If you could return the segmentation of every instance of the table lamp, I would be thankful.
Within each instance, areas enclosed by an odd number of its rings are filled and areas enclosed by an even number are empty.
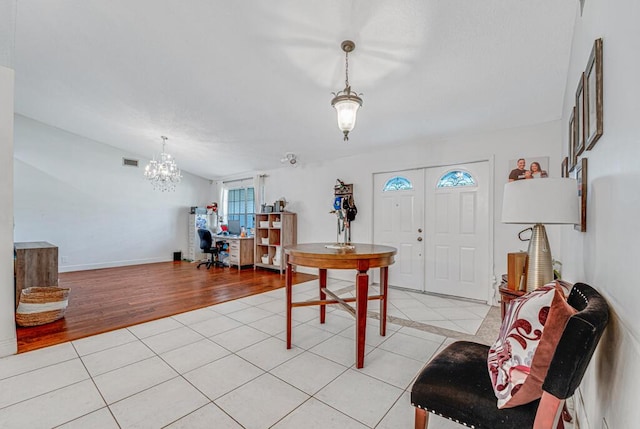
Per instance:
[[[505,184],[503,199],[502,223],[533,224],[528,250],[527,275],[526,292],[531,291],[553,280],[553,270],[551,253],[544,224],[579,224],[578,188],[576,179],[567,178],[530,179],[519,180]]]

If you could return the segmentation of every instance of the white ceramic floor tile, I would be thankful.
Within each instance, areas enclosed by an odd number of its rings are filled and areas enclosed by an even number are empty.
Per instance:
[[[181,377],[177,377],[127,398],[110,406],[113,413],[122,429],[133,428],[160,428],[177,420],[204,406],[209,400]]]
[[[178,321],[183,324],[188,325],[218,317],[220,317],[220,314],[214,311],[209,308],[203,308],[175,315],[172,318]]]
[[[91,376],[96,376],[154,356],[154,352],[139,340],[135,341],[84,356],[81,358]]]
[[[2,408],[52,391],[78,382],[89,378],[89,375],[83,365],[79,358],[67,361],[8,378],[0,381],[0,408]]]
[[[142,340],[145,344],[157,354],[161,354],[166,352],[183,346],[189,344],[200,341],[205,338],[205,337],[188,327],[183,327],[147,337]]]
[[[450,420],[434,414],[430,414],[429,419],[429,429],[462,429],[467,427],[457,423]]]
[[[367,340],[364,369],[355,370],[355,321],[351,315],[338,306],[327,306],[327,323],[320,325],[318,306],[293,308],[293,350],[287,350],[285,346],[284,288],[229,302],[41,350],[0,359],[0,408],[0,428],[83,427],[111,428],[143,427],[248,429],[272,427],[276,429],[298,428],[383,429],[412,427],[414,414],[408,398],[410,386],[419,371],[437,351],[455,340],[405,325],[410,324],[445,328],[458,332],[475,332],[492,307],[479,303],[390,289],[389,315],[402,319],[387,325],[387,337],[379,337],[379,322],[374,315],[367,319]],[[294,301],[318,298],[318,282],[314,280],[294,287]],[[330,288],[345,297],[354,296],[353,281],[329,279]],[[432,415],[429,429],[452,429],[460,426]],[[379,306],[373,300],[369,305],[370,314],[378,312]],[[116,421],[100,395],[100,390],[111,405]],[[271,399],[256,403],[256,397]],[[295,346],[310,347],[309,352]],[[88,380],[87,369],[95,381]],[[151,348],[162,355],[155,357]]]
[[[234,301],[229,301],[209,307],[215,311],[221,314],[226,314],[240,310],[245,309],[250,307],[250,305],[244,303],[240,300],[232,300]]]
[[[113,416],[107,407],[105,407],[98,410],[71,421],[56,428],[59,429],[85,429],[89,428],[94,429],[119,429],[119,427]]]
[[[292,320],[302,323],[304,323],[314,319],[319,323],[320,313],[319,306],[309,306],[305,307],[300,307],[292,308]],[[294,298],[294,303],[296,300]]]
[[[209,429],[213,428],[218,429],[244,429],[240,425],[226,414],[218,407],[214,403],[210,403],[196,410],[175,422],[165,427],[165,429]]]
[[[320,356],[327,358],[344,366],[349,367],[355,365],[356,356],[355,351],[355,340],[336,335],[310,349],[310,351]],[[366,364],[366,354],[372,350],[372,346],[365,345],[365,366]]]
[[[252,296],[246,297],[241,300],[243,303],[254,306],[261,306],[261,304],[263,304],[274,301],[274,298],[265,294],[258,294]]]
[[[219,397],[257,377],[265,373],[264,371],[235,355],[230,355],[184,374],[186,379],[212,400],[214,400]]]
[[[54,364],[77,358],[78,354],[70,342],[61,344],[17,355],[8,356],[0,359],[0,380],[9,377],[13,376]]]
[[[272,315],[273,313],[269,311],[256,307],[250,307],[238,311],[226,314],[228,315],[226,316],[245,324],[257,321],[265,318]]]
[[[214,319],[210,319],[202,321],[189,325],[190,328],[206,337],[210,337],[242,326],[242,323],[225,316],[221,316]]]
[[[471,335],[475,334],[482,323],[483,319],[474,319],[472,320],[453,320],[453,324],[454,323],[467,333]]]
[[[164,353],[159,356],[179,373],[182,374],[226,356],[231,353],[224,348],[208,339],[204,339]]]
[[[387,323],[386,335],[381,337],[380,332],[379,320],[367,319],[365,339],[366,344],[372,347],[377,347],[391,337],[395,331],[395,329],[390,329],[393,324]],[[340,332],[338,335],[348,338],[355,342],[356,330],[355,321],[353,326]]]
[[[327,313],[324,324],[319,323],[319,319],[313,319],[305,323],[316,328],[320,329],[325,330],[332,333],[338,333],[355,326],[355,319],[352,317],[342,317],[345,315],[340,312],[332,311],[330,314],[328,310]]]
[[[141,339],[183,327],[185,325],[170,317],[168,317],[132,326],[127,328],[130,331],[138,338]]]
[[[268,428],[281,419],[309,398],[306,394],[273,376],[269,374],[265,374],[215,400],[216,404],[247,429],[261,429]]]
[[[256,329],[246,325],[243,325],[239,327],[214,336],[209,338],[213,341],[231,351],[235,352],[256,343],[269,337],[269,335]]]
[[[450,320],[440,320],[438,321],[431,321],[427,322],[428,324],[433,326],[451,330],[453,331],[465,333],[461,328],[452,321]]]
[[[438,343],[442,343],[446,338],[446,337],[440,335],[425,331],[419,329],[414,327],[408,326],[410,327],[402,327],[398,332],[403,334],[408,335]]]
[[[382,420],[376,427],[376,429],[389,429],[410,428],[414,428],[414,416],[415,410],[410,401],[410,392],[406,391],[396,402],[387,413]],[[431,422],[430,420],[428,428],[432,429]]]
[[[302,349],[293,345],[291,349],[286,349],[286,342],[273,337],[264,340],[237,352],[237,355],[264,370],[267,371],[289,360],[301,353]]]
[[[378,348],[367,355],[364,367],[358,371],[402,389],[406,389],[411,383],[417,374],[422,368],[425,362],[416,360],[385,350]]]
[[[78,340],[73,341],[72,343],[80,356],[82,356],[104,350],[113,347],[137,340],[137,338],[126,329],[120,329],[118,330],[92,336]]]
[[[142,391],[165,381],[178,375],[169,365],[156,356],[118,369],[98,376],[94,378],[96,385],[109,405],[124,398]]]
[[[381,344],[380,348],[409,358],[423,363],[429,360],[438,348],[441,343],[415,337],[399,332],[392,336],[389,340]]]
[[[319,401],[311,398],[271,428],[276,429],[368,429],[368,427],[338,411]]]
[[[286,304],[284,299],[280,300],[281,299],[273,299],[269,301],[256,306],[261,309],[262,309],[271,313],[277,314],[284,315],[286,310]]]
[[[314,394],[348,369],[346,367],[330,360],[319,356],[310,352],[304,352],[271,370],[270,373],[310,395]]]
[[[354,370],[350,369],[338,377],[314,396],[318,399],[370,427],[374,427],[402,394],[403,390],[395,387]]]
[[[480,319],[483,317],[477,316],[473,313],[466,307],[459,307],[453,308],[447,307],[443,307],[436,310],[441,314],[445,315],[447,319],[453,321],[457,320],[474,319]]]
[[[255,322],[248,324],[250,326],[261,331],[266,333],[270,335],[277,335],[286,331],[286,317],[278,314],[273,315],[265,318]],[[292,327],[296,327],[299,323],[292,320]]]
[[[292,327],[291,337],[292,337],[291,341],[292,345],[304,349],[308,349],[336,335],[332,332],[318,328],[316,325],[321,326],[318,324],[311,322]],[[286,331],[277,336],[286,341]]]
[[[423,322],[428,323],[431,321],[439,321],[448,320],[446,316],[434,309],[426,307],[422,308],[402,309],[402,311],[410,320]]]
[[[22,402],[7,408],[0,409],[0,427],[4,429],[48,429],[70,421],[104,407],[106,405],[91,380],[85,380]]]

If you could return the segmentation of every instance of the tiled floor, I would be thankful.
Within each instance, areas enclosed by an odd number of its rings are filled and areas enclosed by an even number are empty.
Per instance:
[[[370,301],[371,317],[368,322],[365,368],[358,370],[354,367],[354,321],[350,314],[335,306],[328,308],[327,324],[319,325],[317,307],[294,308],[293,348],[287,351],[285,343],[284,288],[274,291],[27,353],[0,359],[0,428],[164,428],[331,429],[395,429],[412,427],[414,412],[408,397],[412,381],[421,368],[439,348],[456,338],[468,338],[489,325],[490,337],[497,335],[497,329],[482,320],[496,318],[497,308],[479,304],[394,290],[390,291],[389,314],[393,323],[388,324],[386,337],[379,337],[376,317],[377,301]],[[294,287],[295,301],[316,298],[317,283],[311,282]],[[463,427],[433,416],[429,429],[450,429]],[[348,283],[330,280],[330,288],[343,296],[353,293]]]

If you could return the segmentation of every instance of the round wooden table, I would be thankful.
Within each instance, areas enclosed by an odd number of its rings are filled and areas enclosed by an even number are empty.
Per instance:
[[[293,307],[320,305],[320,323],[325,323],[326,309],[326,304],[339,304],[345,306],[356,319],[356,367],[361,369],[364,365],[367,307],[368,300],[380,300],[380,335],[386,336],[386,323],[388,280],[388,266],[394,263],[394,255],[398,252],[394,247],[371,244],[350,243],[353,248],[327,248],[334,245],[330,243],[308,243],[289,246],[284,247],[286,262],[286,296],[287,318],[287,348],[291,349],[291,315]],[[319,300],[314,301],[292,302],[292,278],[293,266],[299,266],[319,268]],[[327,276],[327,269],[357,269],[356,280],[356,297],[343,299],[334,294],[326,288]],[[380,268],[380,295],[368,296],[368,290],[369,278],[368,273],[369,268]],[[355,302],[355,309],[348,305],[347,302]],[[332,298],[327,300],[327,294]]]

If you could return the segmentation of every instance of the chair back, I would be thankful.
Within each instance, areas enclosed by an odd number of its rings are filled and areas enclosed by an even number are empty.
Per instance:
[[[206,229],[198,229],[197,232],[199,236],[200,240],[200,249],[204,251],[208,251],[211,249],[213,241],[212,236],[210,231]]]
[[[543,385],[543,390],[548,392],[560,399],[565,399],[571,396],[579,385],[599,341],[608,322],[609,314],[609,309],[605,299],[592,287],[583,283],[576,283],[571,290],[567,302],[578,311],[568,320],[553,357]]]

